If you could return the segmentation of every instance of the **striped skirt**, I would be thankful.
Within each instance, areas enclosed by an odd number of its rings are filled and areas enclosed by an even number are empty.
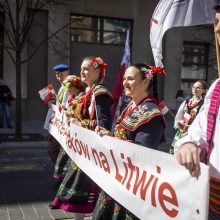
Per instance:
[[[210,183],[210,193],[209,210],[209,216],[208,220],[220,220],[220,180],[215,178],[211,178]]]

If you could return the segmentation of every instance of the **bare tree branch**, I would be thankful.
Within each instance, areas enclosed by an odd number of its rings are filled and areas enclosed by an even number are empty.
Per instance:
[[[15,40],[15,39],[12,33],[11,32],[6,30],[5,32],[8,39],[11,45],[14,50],[16,49]]]
[[[16,65],[16,61],[13,56],[14,55],[10,52],[9,48],[6,48],[6,50],[10,57],[14,65]]]
[[[39,44],[28,58],[20,62],[22,63],[22,64],[26,62],[33,57],[42,45],[50,39],[52,38],[62,30],[70,25],[70,23],[69,23],[65,25],[60,28],[55,32],[48,37],[41,41],[40,44]]]
[[[5,0],[6,5],[8,10],[8,14],[10,21],[10,22],[14,35],[15,38],[15,32],[16,32],[14,19],[13,18],[10,4],[8,0]]]

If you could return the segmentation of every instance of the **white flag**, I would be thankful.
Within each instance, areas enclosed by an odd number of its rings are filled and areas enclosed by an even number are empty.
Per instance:
[[[48,86],[44,88],[39,91],[38,92],[42,100],[47,104],[48,104],[48,101],[54,97],[55,93],[54,89],[51,83],[49,86],[48,84]]]
[[[153,14],[151,21],[150,38],[155,64],[157,66],[163,67],[162,60],[162,39],[165,32],[172,27],[189,26],[205,24],[210,24],[214,22],[213,0],[160,0]]]
[[[165,103],[166,102],[161,101],[159,104],[159,108],[162,114],[165,115],[168,111],[169,113],[169,109]]]

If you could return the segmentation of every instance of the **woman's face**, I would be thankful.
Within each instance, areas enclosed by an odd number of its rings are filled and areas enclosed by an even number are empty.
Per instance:
[[[202,83],[198,82],[194,83],[194,84],[192,88],[192,92],[193,96],[197,97],[198,98],[203,97],[201,96],[205,93],[205,89],[204,91]]]
[[[133,67],[129,67],[126,71],[124,76],[123,79],[123,83],[125,95],[130,96],[132,99],[136,97],[141,96],[146,93],[146,89],[149,83],[149,80],[145,79],[142,79],[142,78],[141,74],[137,68]]]
[[[81,74],[81,81],[88,85],[88,86],[92,86],[97,80],[99,77],[99,69],[95,68],[94,67],[91,60],[85,60],[82,62],[80,76]]]

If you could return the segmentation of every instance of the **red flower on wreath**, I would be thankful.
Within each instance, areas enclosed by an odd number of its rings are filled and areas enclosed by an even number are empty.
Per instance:
[[[73,85],[76,86],[77,86],[78,82],[78,80],[79,79],[75,78],[73,80]]]
[[[100,74],[101,78],[105,77],[105,70],[108,66],[108,64],[104,62],[102,58],[100,57],[95,57],[92,61],[92,66],[93,64],[94,68],[100,68]]]

